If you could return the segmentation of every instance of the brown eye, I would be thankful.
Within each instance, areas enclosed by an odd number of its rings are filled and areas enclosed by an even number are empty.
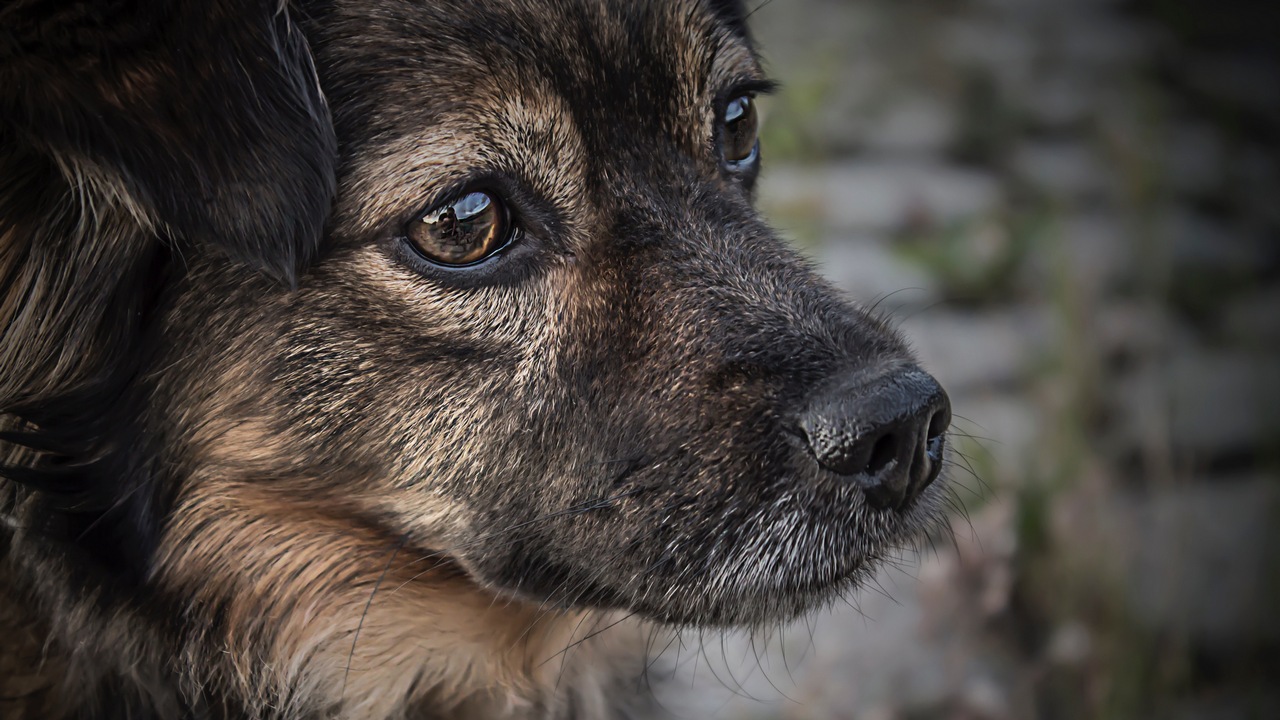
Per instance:
[[[748,160],[756,150],[758,123],[753,99],[749,96],[740,96],[731,100],[726,107],[722,139],[723,154],[726,161],[732,163],[738,163]]]
[[[406,226],[406,236],[427,259],[442,265],[461,266],[479,262],[503,247],[510,238],[508,214],[499,198],[487,192],[472,192],[450,203],[432,208]]]

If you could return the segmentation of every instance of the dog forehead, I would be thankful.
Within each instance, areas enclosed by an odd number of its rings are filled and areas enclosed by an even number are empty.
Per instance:
[[[713,135],[714,97],[736,82],[762,76],[735,3],[697,0],[624,1],[620,0],[451,0],[431,3],[379,0],[332,5],[312,13],[309,27],[347,164],[339,213],[366,229],[484,171],[518,177],[571,216],[586,217],[580,190],[623,150],[643,154],[657,143],[698,155]]]
[[[735,0],[449,0],[427,3],[388,0],[339,2],[309,9],[313,40],[338,123],[359,123],[357,135],[370,136],[368,123],[405,114],[439,114],[476,98],[523,91],[541,95],[556,93],[578,114],[577,124],[586,128],[623,117],[664,130],[692,132],[702,118],[696,114],[724,84],[761,75],[743,23],[745,13]],[[628,132],[644,129],[633,125]]]

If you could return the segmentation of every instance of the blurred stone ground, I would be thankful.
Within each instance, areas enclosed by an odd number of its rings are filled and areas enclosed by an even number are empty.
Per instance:
[[[752,16],[761,46],[784,90],[767,104],[761,206],[840,288],[890,314],[949,391],[956,411],[956,511],[950,527],[845,604],[803,623],[753,637],[686,637],[663,653],[661,664],[677,664],[660,696],[684,718],[937,718],[1280,718],[1280,542],[1280,74],[1280,24],[1268,3],[1214,3],[1174,0],[772,0]]]

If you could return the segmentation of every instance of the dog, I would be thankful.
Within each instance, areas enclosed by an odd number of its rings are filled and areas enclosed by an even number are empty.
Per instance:
[[[625,718],[648,712],[640,685],[654,631],[765,627],[817,609],[857,587],[885,556],[912,542],[941,515],[950,410],[946,394],[883,318],[843,300],[752,209],[761,158],[756,101],[769,90],[739,0],[526,0],[76,1],[12,0],[0,9],[0,459],[0,716],[7,718]]]

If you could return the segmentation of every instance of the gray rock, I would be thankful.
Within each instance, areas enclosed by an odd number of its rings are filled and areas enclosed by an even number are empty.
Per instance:
[[[936,301],[937,293],[933,279],[925,272],[894,254],[888,243],[880,239],[862,236],[829,240],[818,254],[821,272],[839,288],[849,293],[853,299],[867,306],[875,305],[881,310],[892,313],[901,313],[925,307]]]
[[[878,582],[885,588],[882,595],[874,589],[864,590],[857,599],[858,612],[847,608],[819,619],[814,626],[814,656],[826,666],[823,676],[847,678],[847,683],[820,682],[816,676],[804,679],[805,696],[821,706],[836,708],[915,707],[941,704],[953,690],[948,665],[930,635],[927,620],[928,612],[913,589],[914,583],[900,573],[883,573]]]
[[[1226,52],[1215,54],[1199,52],[1186,54],[1182,57],[1184,77],[1195,89],[1211,98],[1219,99],[1250,111],[1257,112],[1274,119],[1280,116],[1280,86],[1275,81],[1275,66],[1269,63],[1257,61],[1244,54],[1237,55]]]
[[[1025,480],[1026,468],[1030,466],[1037,453],[1037,446],[1041,438],[1043,418],[1023,396],[1003,393],[969,392],[949,388],[953,411],[953,446],[967,457],[955,459],[958,465],[950,472],[955,481],[976,494],[987,495],[996,487],[1006,488],[1020,486]],[[992,472],[993,476],[975,478],[970,471],[981,474]]]
[[[993,175],[933,162],[880,160],[843,163],[822,168],[778,167],[769,169],[761,179],[761,194],[770,196],[774,204],[811,206],[828,228],[892,232],[909,223],[946,223],[990,212],[1002,204],[1003,194],[999,183]]]
[[[1046,658],[1052,665],[1074,667],[1083,665],[1093,653],[1094,642],[1091,631],[1083,622],[1071,621],[1058,626],[1051,635],[1045,651]]]
[[[1040,191],[1062,200],[1093,199],[1108,199],[1116,196],[1118,187],[1114,173],[1106,169],[1094,147],[1084,141],[1065,140],[1061,141],[1026,141],[1015,150],[1012,163],[1015,175],[1022,181]]]
[[[1043,0],[972,0],[973,5],[980,9],[1004,13],[1026,13],[1049,14],[1060,16],[1065,15],[1078,15],[1084,13],[1091,14],[1098,9],[1104,9],[1120,4],[1124,0],[1073,0],[1069,2],[1047,2]]]
[[[1255,450],[1264,443],[1274,441],[1276,430],[1280,425],[1280,407],[1275,403],[1280,396],[1280,375],[1275,372],[1274,359],[1264,355],[1238,351],[1208,351],[1185,347],[1174,351],[1167,363],[1145,366],[1118,382],[1115,395],[1116,409],[1125,419],[1122,430],[1144,447],[1171,447],[1175,457],[1202,461],[1210,458]]]
[[[1162,177],[1176,192],[1203,195],[1221,188],[1225,182],[1226,160],[1223,138],[1220,133],[1211,126],[1205,123],[1185,122],[1176,126],[1170,131],[1162,153],[1164,170]]]
[[[1216,687],[1200,695],[1177,702],[1171,712],[1158,716],[1152,716],[1149,720],[1256,720],[1280,717],[1280,693],[1273,687],[1260,687],[1257,683],[1251,684],[1246,681],[1230,683],[1225,687]]]
[[[944,29],[944,47],[948,56],[965,63],[993,70],[1009,66],[1030,68],[1039,53],[1037,38],[1025,31],[1025,27],[1002,17],[987,15],[971,15],[957,18]]]
[[[1244,347],[1259,347],[1273,349],[1280,345],[1280,286],[1261,289],[1231,303],[1224,312],[1222,327],[1226,340]]]
[[[1210,272],[1249,275],[1266,261],[1266,250],[1261,242],[1252,237],[1235,231],[1223,222],[1194,211],[1177,206],[1166,209],[1158,226],[1159,236],[1167,242],[1175,269],[1184,269],[1189,272],[1201,274]]]
[[[1095,80],[1081,73],[1073,72],[1058,72],[1042,76],[1026,90],[1022,97],[1023,111],[1028,119],[1045,128],[1059,130],[1077,126],[1088,120],[1097,107],[1097,88]]]
[[[937,310],[916,314],[903,320],[900,327],[920,357],[925,368],[936,376],[950,394],[1014,386],[1022,380],[1032,360],[1047,349],[1055,331],[1054,320],[1045,310],[1026,310],[982,313]]]
[[[1274,476],[1248,479],[1221,480],[1162,490],[1152,496],[1117,506],[1113,531],[1122,542],[1112,547],[1123,560],[1123,583],[1136,620],[1157,631],[1183,633],[1199,645],[1216,650],[1231,650],[1280,639],[1280,620],[1274,612],[1280,588],[1275,583],[1280,566],[1271,551],[1277,540],[1277,514],[1280,510],[1280,483]]]
[[[1093,68],[1103,72],[1113,73],[1135,63],[1149,52],[1152,42],[1151,36],[1136,25],[1119,20],[1115,16],[1096,13],[1083,13],[1053,23],[1049,29],[1049,36],[1054,43],[1054,58],[1057,62],[1079,68]]]
[[[865,145],[871,152],[919,155],[939,155],[954,142],[957,132],[957,120],[954,106],[940,101],[936,98],[923,95],[898,99],[872,118],[865,137]]]
[[[1061,274],[1064,270],[1068,273],[1065,279],[1084,296],[1096,296],[1100,291],[1112,291],[1135,276],[1136,258],[1139,243],[1119,215],[1113,212],[1097,210],[1086,210],[1067,214],[1059,223],[1057,236],[1060,240],[1060,249],[1038,248],[1029,254],[1024,269],[1041,288],[1063,281]]]
[[[1280,397],[1280,378],[1272,358],[1248,353],[1223,353],[1207,354],[1180,353],[1172,362],[1172,434],[1175,450],[1209,454],[1217,450],[1238,450],[1257,445],[1272,438],[1278,426],[1276,399]]]
[[[985,675],[978,675],[968,680],[961,692],[960,704],[970,717],[985,720],[999,720],[1012,717],[1010,705],[1004,685]]]
[[[1098,308],[1093,318],[1092,331],[1097,343],[1097,353],[1104,357],[1121,354],[1144,361],[1164,356],[1175,341],[1185,339],[1187,331],[1176,326],[1167,309],[1152,302],[1116,300],[1107,303]]]
[[[1273,236],[1280,231],[1280,204],[1275,201],[1280,195],[1280,163],[1276,159],[1274,150],[1257,143],[1250,143],[1233,153],[1229,161],[1228,185],[1233,193],[1238,193],[1242,208],[1241,215],[1248,218],[1259,227],[1267,229]]]

